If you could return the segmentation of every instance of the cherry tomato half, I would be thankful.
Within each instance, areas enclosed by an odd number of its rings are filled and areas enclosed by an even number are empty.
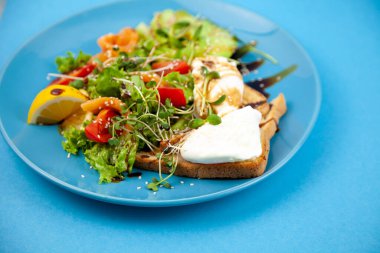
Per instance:
[[[95,123],[90,123],[85,129],[85,134],[88,139],[96,142],[103,143],[107,143],[110,138],[112,138],[111,134],[107,133],[101,134],[103,133],[99,133],[99,125]]]
[[[177,60],[175,61],[162,61],[153,63],[152,66],[153,69],[159,69],[167,67],[170,65],[172,65],[172,67],[165,69],[157,73],[160,75],[163,73],[164,76],[172,72],[178,72],[181,74],[185,74],[189,73],[190,69],[190,66],[184,61]]]
[[[88,125],[86,126],[85,131],[86,137],[91,140],[97,142],[103,143],[107,143],[108,141],[112,136],[109,132],[109,130],[108,130],[111,125],[111,119],[119,114],[116,113],[116,112],[110,109],[102,109],[104,110],[100,111],[95,120]]]
[[[186,104],[186,98],[185,98],[183,90],[179,88],[165,87],[159,87],[157,88],[160,96],[160,101],[161,103],[165,103],[166,99],[169,99],[173,105],[173,106],[178,107],[185,106]]]
[[[82,78],[86,77],[95,69],[96,65],[93,63],[89,63],[84,66],[78,68],[65,75],[67,75],[75,77],[82,77]],[[63,78],[58,78],[54,80],[50,83],[50,85],[54,84],[67,85],[75,79],[65,78],[61,77]]]

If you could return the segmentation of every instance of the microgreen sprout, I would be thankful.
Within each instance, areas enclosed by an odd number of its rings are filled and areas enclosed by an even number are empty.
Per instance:
[[[207,99],[206,101],[208,90],[208,86],[211,80],[220,78],[220,76],[218,72],[214,71],[209,71],[206,67],[202,66],[201,70],[202,76],[203,74],[204,80],[202,86],[203,89],[201,95],[202,93],[202,98],[200,110],[200,116],[202,117],[206,115],[205,111],[206,107]]]

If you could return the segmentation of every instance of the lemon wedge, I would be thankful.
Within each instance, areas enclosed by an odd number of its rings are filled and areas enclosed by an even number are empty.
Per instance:
[[[28,124],[46,124],[46,125],[58,123],[80,109],[80,104],[88,100],[89,99],[85,96],[78,90],[70,86],[60,85],[50,85],[41,91],[35,98],[30,107],[28,115]]]

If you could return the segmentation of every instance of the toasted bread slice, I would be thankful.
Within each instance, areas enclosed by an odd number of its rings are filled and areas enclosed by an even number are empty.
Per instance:
[[[250,105],[261,112],[263,116],[260,126],[261,132],[262,154],[258,157],[254,159],[244,161],[212,164],[202,164],[189,162],[185,160],[179,155],[177,167],[174,175],[196,178],[229,178],[233,179],[242,178],[251,178],[259,176],[264,173],[267,163],[270,147],[270,140],[278,129],[278,124],[279,120],[285,113],[287,109],[284,97],[282,93],[268,104],[266,97],[257,91],[247,86],[245,86],[243,101],[245,105]],[[150,152],[140,152],[137,153],[135,165],[137,168],[154,171],[158,171],[159,166],[159,161],[154,153]],[[161,166],[162,173],[169,174],[169,169],[162,161]]]
[[[267,162],[269,150],[269,142],[261,131],[261,139],[263,152],[261,156],[254,159],[245,161],[213,164],[201,164],[189,162],[185,160],[180,156],[176,170],[174,175],[196,178],[250,178],[260,176],[264,172]],[[158,160],[153,153],[143,152],[145,153],[138,153],[136,159],[135,166],[138,168],[155,171],[158,171]],[[169,170],[162,161],[162,173],[169,174]]]

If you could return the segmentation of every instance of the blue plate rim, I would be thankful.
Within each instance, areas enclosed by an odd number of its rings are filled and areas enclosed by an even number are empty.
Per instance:
[[[277,171],[295,155],[305,142],[311,133],[319,115],[322,99],[322,89],[319,74],[315,65],[310,56],[299,42],[287,31],[270,19],[259,14],[251,10],[246,10],[263,19],[270,22],[275,25],[277,29],[287,36],[297,47],[304,56],[310,66],[314,75],[314,81],[316,85],[316,105],[314,109],[312,117],[303,135],[297,143],[288,154],[269,171],[266,171],[262,176],[254,178],[244,183],[227,189],[215,192],[194,197],[183,198],[170,200],[142,200],[130,198],[125,198],[110,196],[85,190],[79,187],[71,185],[49,174],[35,164],[20,151],[12,141],[8,135],[3,125],[1,115],[0,116],[0,130],[7,143],[16,154],[29,166],[36,172],[53,183],[71,192],[76,193],[82,196],[101,201],[114,204],[147,207],[162,207],[188,205],[209,201],[227,196],[247,188],[263,180]],[[138,1],[137,0],[115,1],[109,3],[96,5],[90,8],[84,9],[72,15],[63,18],[38,32],[25,41],[8,59],[2,68],[0,75],[0,87],[2,84],[2,80],[5,73],[12,61],[19,53],[23,49],[34,40],[44,33],[58,25],[84,13],[103,8],[107,6],[123,3]],[[235,8],[244,9],[240,6],[212,0],[206,0],[208,1],[235,7]],[[171,0],[175,2],[180,2],[180,0]]]

